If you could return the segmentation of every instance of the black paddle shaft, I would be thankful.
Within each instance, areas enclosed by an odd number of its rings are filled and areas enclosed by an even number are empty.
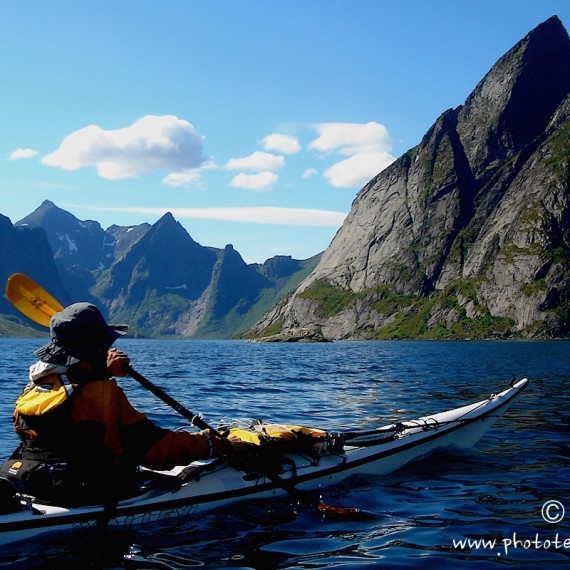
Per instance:
[[[301,504],[310,508],[315,508],[320,511],[326,512],[335,516],[352,516],[361,512],[357,509],[333,507],[327,505],[318,499],[313,499],[297,489],[292,482],[282,479],[278,474],[269,472],[262,468],[262,473],[276,485],[285,491]],[[210,430],[216,436],[221,437],[218,431],[211,427],[201,418],[182,405],[157,386],[129,366],[125,366],[124,370],[128,375],[134,379],[168,405],[190,421],[190,423],[203,430]],[[228,457],[228,462],[240,471],[244,468],[235,465],[235,461]]]
[[[213,434],[219,436],[219,433],[200,417],[185,407],[153,383],[139,373],[130,366],[125,366],[125,372],[134,379],[168,405],[184,417],[190,421],[190,423],[202,430],[211,430]]]
[[[221,437],[220,433],[210,426],[201,418],[189,410],[153,383],[136,371],[129,365],[124,367],[124,372],[134,379],[168,405],[187,419],[194,425],[200,429],[205,430],[210,430],[216,436]],[[272,473],[264,473],[268,478],[296,499],[302,504],[312,507],[321,505],[316,501],[310,500],[303,494],[290,482],[284,480],[276,474]],[[234,464],[231,460],[229,464]]]

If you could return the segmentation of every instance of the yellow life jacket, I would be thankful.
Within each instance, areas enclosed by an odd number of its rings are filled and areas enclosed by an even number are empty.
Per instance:
[[[73,387],[65,375],[68,367],[60,367],[40,362],[30,368],[30,380],[19,397],[17,398],[15,408],[15,416],[41,416],[46,414],[58,407],[68,400],[73,391]]]
[[[31,416],[40,416],[46,414],[59,406],[69,399],[70,393],[69,388],[71,385],[63,381],[61,376],[54,374],[45,377],[36,383],[30,382],[16,401],[15,411],[18,415]]]

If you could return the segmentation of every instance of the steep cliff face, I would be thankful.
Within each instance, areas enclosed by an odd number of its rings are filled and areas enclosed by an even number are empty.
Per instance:
[[[202,319],[193,319],[197,326],[196,333],[202,337],[220,338],[231,336],[231,331],[239,330],[241,321],[246,317],[247,313],[255,303],[263,290],[272,288],[273,284],[253,267],[246,264],[242,257],[231,245],[227,245],[224,250],[219,253],[218,259],[213,269],[209,286],[202,298],[202,303],[206,309]]]
[[[45,233],[42,228],[14,227],[8,217],[0,215],[0,283],[5,284],[9,276],[13,273],[25,273],[34,279],[42,282],[53,294],[59,300],[63,303],[69,302],[69,295],[63,288],[53,257],[52,251]],[[17,317],[22,317],[1,294],[0,299],[0,313]],[[29,320],[22,318],[23,323],[30,324]]]
[[[420,143],[366,185],[357,196],[344,223],[314,271],[288,300],[271,311],[251,332],[258,335],[267,330],[307,327],[320,328],[328,338],[457,337],[521,336],[528,337],[566,335],[569,329],[567,288],[570,283],[570,236],[569,181],[570,131],[570,40],[560,21],[554,16],[531,32],[497,62],[461,107],[442,114]]]

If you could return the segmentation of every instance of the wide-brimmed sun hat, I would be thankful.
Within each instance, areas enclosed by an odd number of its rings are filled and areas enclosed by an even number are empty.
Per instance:
[[[128,327],[124,325],[113,325],[107,324],[102,314],[95,305],[88,303],[76,303],[67,307],[62,311],[53,315],[50,320],[50,330],[51,342],[36,351],[36,355],[44,362],[59,365],[72,365],[83,360],[88,361],[98,357],[107,352],[116,339],[126,334]]]

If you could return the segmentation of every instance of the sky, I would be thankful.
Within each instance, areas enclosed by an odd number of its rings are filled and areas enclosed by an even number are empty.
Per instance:
[[[231,243],[247,263],[261,263],[277,254],[305,260],[325,250],[345,218],[359,189],[397,158],[416,145],[441,113],[460,105],[497,60],[537,25],[556,14],[570,30],[570,0],[34,0],[0,0],[0,78],[0,213],[16,223],[48,199],[82,220],[97,220],[103,228],[154,222],[170,211],[198,244],[220,248]]]

